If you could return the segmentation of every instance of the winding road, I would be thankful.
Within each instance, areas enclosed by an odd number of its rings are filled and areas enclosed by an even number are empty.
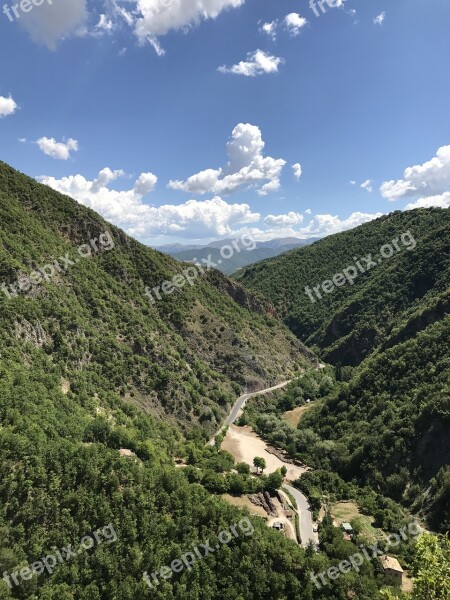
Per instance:
[[[301,541],[298,542],[305,548],[312,540],[316,548],[319,541],[318,534],[313,531],[314,523],[311,509],[307,498],[298,489],[285,482],[284,486],[294,498],[297,504],[297,510],[299,517]],[[233,425],[243,410],[247,401],[251,398],[255,396],[266,394],[272,391],[285,387],[290,381],[286,381],[269,388],[255,392],[245,394],[239,397],[219,430],[207,444],[214,445],[215,437],[224,429]],[[289,469],[292,465],[286,463],[285,466]],[[321,364],[318,368],[324,368]]]
[[[283,487],[287,489],[297,502],[297,511],[299,515],[301,543],[304,548],[307,547],[311,540],[316,548],[319,541],[318,534],[313,531],[314,523],[312,514],[308,500],[297,488],[285,483]]]
[[[222,426],[219,430],[211,439],[208,443],[210,445],[214,445],[214,440],[217,435],[225,428],[231,426],[237,419],[244,408],[247,401],[252,397],[269,393],[270,392],[284,387],[291,381],[286,381],[271,387],[256,392],[244,394],[238,398],[231,411],[225,420],[224,424]]]

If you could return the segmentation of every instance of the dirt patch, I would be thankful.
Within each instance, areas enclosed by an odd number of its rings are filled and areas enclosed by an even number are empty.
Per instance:
[[[240,497],[235,497],[228,494],[223,494],[222,498],[232,505],[241,508],[247,508],[252,515],[256,515],[267,519],[267,514],[261,506],[257,506],[252,503],[246,496]]]
[[[239,427],[234,425],[229,428],[226,436],[222,444],[222,448],[232,454],[237,462],[244,462],[253,466],[253,459],[257,456],[265,459],[267,467],[264,473],[271,473],[284,466],[288,469],[286,478],[291,481],[297,480],[307,469],[299,466],[293,465],[283,461],[275,455],[268,452],[266,448],[266,443],[249,427]]]

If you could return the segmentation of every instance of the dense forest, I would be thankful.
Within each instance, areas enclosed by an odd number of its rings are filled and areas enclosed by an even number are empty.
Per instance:
[[[368,511],[381,501],[380,526],[395,531],[408,517],[397,503],[379,494],[383,487],[374,469],[366,480],[366,466],[354,456],[361,439],[350,418],[336,440],[332,431],[337,413],[351,397],[358,426],[364,407],[358,408],[359,395],[380,410],[370,379],[370,362],[384,358],[375,354],[357,368],[338,366],[315,371],[319,359],[277,319],[273,304],[215,271],[158,302],[150,303],[144,292],[182,272],[184,265],[136,242],[89,210],[1,164],[0,169],[0,452],[0,599],[40,600],[123,600],[141,598],[204,600],[348,600],[379,600],[383,581],[378,560],[366,561],[359,572],[348,572],[331,586],[317,587],[310,575],[324,571],[356,551],[364,536],[348,541],[326,518],[321,526],[321,551],[301,547],[266,526],[265,521],[227,503],[221,496],[276,490],[283,479],[278,471],[254,478],[218,445],[204,445],[245,385],[258,387],[293,377],[286,394],[280,393],[271,410],[277,420],[279,411],[317,400],[299,429],[286,432],[264,432],[318,468],[303,480],[304,490],[313,497],[319,484],[324,488],[331,479],[344,495],[355,491],[345,486],[368,483],[380,489],[366,494]],[[417,414],[412,411],[400,451],[410,460],[409,432],[418,425],[426,445],[449,413],[433,382],[445,386],[446,362],[438,357],[447,350],[444,331],[437,322],[434,330],[425,329],[423,344],[439,366],[418,389]],[[216,548],[222,532],[237,526],[245,517],[252,526],[191,566],[150,588],[144,577],[204,543]],[[449,550],[433,536],[423,541],[423,559],[409,542],[401,549],[420,583],[443,575]],[[432,508],[443,527],[447,519],[446,480],[436,452],[434,487],[418,509]],[[29,566],[70,546],[81,550],[47,571],[29,578]],[[406,368],[403,377],[397,376],[399,405],[402,416],[411,410],[405,385],[420,371]],[[23,281],[45,265],[58,265],[29,290]],[[80,548],[80,541],[102,530],[115,534],[90,548]],[[314,412],[323,410],[319,429],[311,420]],[[388,477],[388,495],[399,488],[399,483]],[[444,558],[438,562],[430,557],[430,550]],[[89,257],[78,250],[90,245]],[[419,336],[401,343],[420,343]],[[414,600],[426,600],[419,591]],[[397,344],[385,351],[396,353]]]
[[[318,403],[301,421],[292,450],[302,456],[309,464],[336,472],[346,480],[365,485],[398,501],[425,517],[433,529],[446,531],[450,530],[450,320],[448,299],[450,291],[450,209],[420,209],[407,212],[396,212],[350,231],[331,236],[310,246],[248,268],[239,279],[256,292],[264,289],[295,334],[315,348],[323,359],[335,364],[338,383],[328,395],[326,402]],[[365,273],[359,273],[353,283],[337,287],[319,301],[311,302],[304,288],[330,278],[369,253],[375,257],[382,247],[395,239],[400,240],[405,233],[407,244],[391,257],[385,259]]]

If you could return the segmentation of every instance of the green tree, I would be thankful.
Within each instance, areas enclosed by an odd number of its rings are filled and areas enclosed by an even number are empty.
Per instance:
[[[265,459],[261,457],[255,457],[253,461],[253,465],[257,468],[261,469],[261,472],[263,472],[267,465]]]

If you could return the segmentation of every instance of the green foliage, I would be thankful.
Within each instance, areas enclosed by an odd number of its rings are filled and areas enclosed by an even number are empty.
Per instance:
[[[302,420],[296,438],[272,419],[259,421],[260,430],[314,467],[333,470],[347,481],[356,481],[394,499],[415,511],[424,514],[433,530],[450,530],[450,448],[448,436],[450,417],[450,210],[433,208],[393,213],[350,231],[331,236],[312,245],[248,268],[238,279],[256,291],[265,291],[292,330],[305,342],[317,348],[324,360],[334,363],[336,379],[341,385],[330,391],[327,400],[311,410]],[[313,304],[306,294],[305,286],[314,286],[355,263],[355,258],[378,254],[381,247],[409,230],[417,245],[408,249],[400,243],[401,251],[356,278],[353,285],[340,286]],[[295,406],[288,393],[285,399],[286,406]]]

